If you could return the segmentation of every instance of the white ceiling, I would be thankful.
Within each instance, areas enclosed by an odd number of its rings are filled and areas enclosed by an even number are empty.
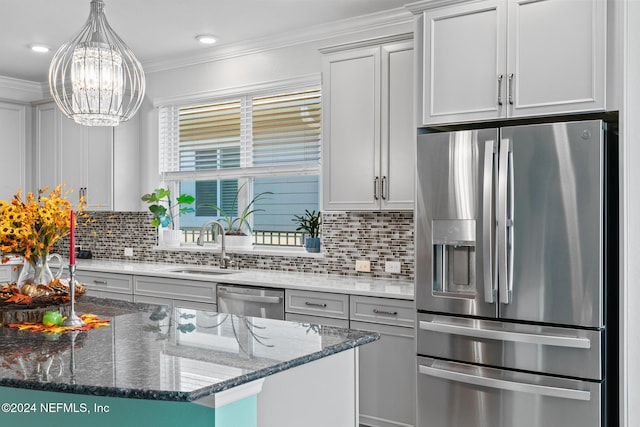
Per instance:
[[[133,51],[142,63],[166,60],[187,55],[204,54],[208,48],[213,55],[218,50],[235,43],[262,39],[328,25],[343,20],[400,8],[409,1],[405,0],[105,0],[105,14],[110,25]],[[46,82],[49,63],[55,51],[63,43],[75,35],[84,24],[89,14],[89,0],[1,0],[0,5],[0,76],[22,79],[37,82]],[[211,32],[219,38],[219,42],[211,47],[200,44],[195,39],[195,35]],[[36,54],[27,47],[34,42],[49,45],[53,49],[47,54]]]

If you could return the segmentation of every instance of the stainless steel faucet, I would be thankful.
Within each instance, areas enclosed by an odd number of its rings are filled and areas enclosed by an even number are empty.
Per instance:
[[[204,238],[205,232],[207,227],[211,225],[216,225],[219,227],[221,235],[221,245],[220,264],[220,268],[226,269],[231,259],[226,255],[225,240],[225,231],[223,225],[219,221],[213,220],[207,222],[201,227],[199,236],[197,241],[197,245],[204,246]]]

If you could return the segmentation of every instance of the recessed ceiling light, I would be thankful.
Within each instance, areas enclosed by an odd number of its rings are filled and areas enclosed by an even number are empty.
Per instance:
[[[200,35],[196,36],[196,38],[200,43],[205,44],[212,44],[216,43],[217,40],[215,36],[208,34],[204,34],[206,35]]]
[[[32,51],[40,53],[46,53],[50,51],[50,47],[42,44],[32,44],[28,46]]]

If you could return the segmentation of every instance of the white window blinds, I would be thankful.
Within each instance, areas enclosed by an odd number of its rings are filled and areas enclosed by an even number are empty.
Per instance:
[[[184,179],[203,180],[264,176],[281,176],[319,173],[321,122],[321,97],[319,88],[257,97],[246,96],[235,99],[195,106],[173,107],[160,107],[160,138],[161,170],[167,179],[180,180]]]

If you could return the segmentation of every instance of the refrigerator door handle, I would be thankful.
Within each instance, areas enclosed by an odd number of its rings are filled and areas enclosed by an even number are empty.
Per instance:
[[[590,391],[562,388],[498,379],[475,375],[424,365],[418,365],[418,370],[420,374],[431,376],[447,380],[510,391],[527,393],[576,400],[589,401],[591,397]]]
[[[510,301],[508,277],[508,248],[509,244],[508,235],[508,219],[507,206],[509,202],[507,192],[509,185],[508,179],[509,169],[508,165],[509,161],[510,140],[502,138],[499,149],[497,209],[496,208],[497,231],[498,261],[498,275],[499,295],[500,303],[508,305]]]
[[[492,239],[495,232],[492,217],[492,209],[494,173],[495,168],[494,163],[494,147],[495,141],[491,140],[485,141],[484,165],[482,211],[483,218],[482,227],[483,278],[484,294],[484,300],[488,303],[494,303],[497,290],[496,274],[494,272],[493,266]]]
[[[530,333],[487,329],[476,328],[435,321],[425,321],[421,320],[419,323],[419,329],[428,331],[467,336],[471,337],[523,343],[538,345],[558,346],[558,347],[587,349],[591,348],[591,339],[580,337],[550,335],[534,334]]]
[[[514,172],[513,151],[510,143],[508,157],[508,180],[507,184],[508,194],[508,208],[506,220],[507,238],[507,280],[508,300],[512,301],[513,286],[514,282],[513,277],[514,249],[515,245],[514,238],[515,238],[514,231]]]

